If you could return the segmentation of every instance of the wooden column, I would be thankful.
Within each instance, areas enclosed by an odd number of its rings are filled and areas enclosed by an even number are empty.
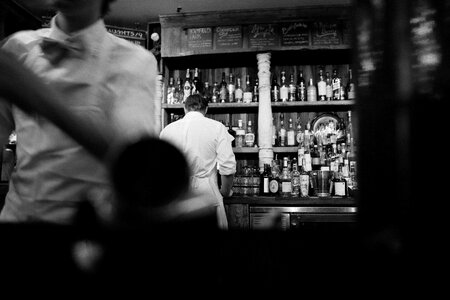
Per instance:
[[[265,164],[271,164],[273,158],[272,139],[272,112],[270,92],[270,63],[271,53],[258,53],[257,58],[258,70],[259,88],[258,123],[258,140],[260,149],[259,152],[259,166],[261,172]]]

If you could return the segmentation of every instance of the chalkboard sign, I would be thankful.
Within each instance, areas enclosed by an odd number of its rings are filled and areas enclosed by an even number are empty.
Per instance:
[[[202,28],[191,28],[187,29],[188,48],[191,49],[208,49],[212,48],[212,28],[210,27],[204,27]]]
[[[295,22],[293,23],[289,23],[281,25],[281,46],[296,46],[309,45],[309,24],[302,22]]]
[[[147,36],[147,32],[142,30],[138,30],[132,29],[113,26],[108,25],[106,28],[108,32],[118,37],[123,38],[135,44],[137,44],[146,48]]]
[[[249,26],[248,36],[249,48],[262,48],[275,46],[279,46],[280,42],[280,39],[277,26],[273,24],[256,24]]]
[[[313,28],[312,41],[313,45],[336,45],[340,43],[339,32],[339,22],[332,22],[326,21],[324,22],[314,22]]]
[[[242,48],[242,26],[221,26],[215,28],[214,33],[214,37],[216,49],[229,49]]]

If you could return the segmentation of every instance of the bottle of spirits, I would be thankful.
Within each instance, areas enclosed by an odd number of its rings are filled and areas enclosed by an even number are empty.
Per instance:
[[[175,89],[174,92],[174,103],[182,103],[184,96],[184,89],[182,83],[182,81],[180,77],[177,78]]]
[[[232,73],[230,73],[229,76],[229,81],[227,87],[227,91],[228,101],[226,102],[231,102],[229,103],[235,102],[235,88],[234,77]]]
[[[175,90],[174,78],[173,77],[169,77],[169,82],[167,88],[167,104],[174,104],[175,102],[174,98]]]
[[[269,183],[269,187],[270,195],[273,196],[278,196],[280,192],[280,181],[279,177],[280,173],[278,164],[276,159],[272,161],[271,177]]]
[[[241,82],[241,78],[239,77],[236,79],[237,83],[235,91],[235,102],[240,103],[244,102],[243,101],[243,94],[244,92],[242,88]]]
[[[251,85],[250,78],[250,76],[248,75],[246,75],[246,85],[243,96],[243,102],[246,103],[251,103],[253,98],[253,89]]]
[[[208,102],[212,102],[212,91],[211,86],[210,86],[208,81],[206,81],[204,82],[203,91],[203,96]]]
[[[313,146],[313,152],[312,150],[311,154],[312,170],[320,170],[321,168],[320,159],[320,155],[318,150],[318,146],[316,145]]]
[[[318,97],[320,101],[325,101],[326,99],[326,84],[325,79],[323,75],[323,71],[321,68],[319,71],[319,78],[317,83],[318,93]]]
[[[278,133],[276,126],[274,122],[274,118],[272,115],[272,147],[274,147],[278,146],[278,136],[277,131]]]
[[[291,179],[291,196],[294,197],[299,197],[300,193],[300,173],[298,170],[298,166],[297,161],[298,160],[294,159],[292,164]]]
[[[272,102],[276,102],[280,101],[280,87],[278,83],[277,78],[275,74],[274,73],[272,78],[271,93],[271,98]]]
[[[252,102],[259,102],[259,79],[257,78],[255,78],[255,82],[253,88],[253,95]]]
[[[353,148],[353,145],[350,144],[353,143],[353,138],[354,138],[353,134],[352,117],[352,112],[350,111],[347,112],[348,117],[347,126],[345,132],[346,130],[347,149]]]
[[[331,101],[333,97],[333,92],[332,83],[331,79],[330,74],[329,72],[326,72],[326,99],[327,101]]]
[[[252,128],[252,124],[251,120],[248,120],[247,129],[247,131],[245,135],[245,146],[248,147],[253,147],[255,143],[255,135]]]
[[[296,142],[299,147],[304,145],[304,133],[301,128],[301,124],[299,119],[297,122],[297,129],[296,138]]]
[[[220,101],[221,103],[225,103],[227,101],[228,97],[228,85],[225,79],[225,72],[222,72],[222,79],[220,85]]]
[[[220,100],[220,88],[218,82],[214,82],[212,90],[211,98],[211,102],[214,103],[218,103]]]
[[[238,121],[238,128],[236,131],[235,144],[237,148],[240,148],[244,146],[245,142],[245,131],[243,127],[243,122],[240,118]]]
[[[260,185],[259,192],[260,196],[270,196],[270,189],[271,169],[269,164],[264,164],[264,171],[261,173],[260,178]]]
[[[336,197],[347,197],[348,195],[348,190],[347,181],[343,178],[342,173],[342,167],[340,167],[338,171],[334,172],[334,174],[331,185],[331,196]]]
[[[298,96],[297,97],[298,101],[307,101],[307,97],[306,84],[305,80],[303,76],[303,72],[301,69],[298,76],[297,87],[297,92]]]
[[[190,74],[190,69],[187,69],[186,74],[186,78],[183,87],[184,94],[183,95],[183,99],[182,103],[185,103],[187,97],[191,95],[192,85]]]
[[[289,88],[286,82],[286,78],[285,71],[281,71],[281,75],[280,92],[280,101],[285,102],[287,102],[289,98]]]
[[[287,146],[295,146],[295,140],[296,142],[295,135],[295,131],[293,126],[293,122],[291,118],[289,120],[287,134]]]
[[[332,83],[333,95],[333,100],[341,100],[341,81],[340,77],[338,77],[336,68],[333,71]]]
[[[290,77],[290,82],[288,88],[289,88],[288,93],[288,97],[290,102],[297,101],[297,87],[294,81],[294,74],[291,74]]]
[[[309,84],[307,88],[307,101],[311,102],[316,101],[317,101],[317,89],[313,82],[313,78],[311,77],[309,80]]]
[[[300,180],[300,197],[307,197],[309,196],[309,192],[310,178],[309,173],[305,171],[303,165],[300,165],[300,176],[299,174]]]
[[[284,124],[284,114],[280,114],[280,128],[278,136],[279,136],[279,146],[281,147],[285,147],[286,145],[286,139],[287,133]]]
[[[198,68],[195,68],[194,71],[194,76],[192,82],[192,89],[191,94],[200,94],[202,93],[202,89],[201,84],[202,86],[199,76],[199,72]]]
[[[231,125],[227,122],[225,125],[227,129],[229,134],[233,137],[233,139],[231,143],[233,148],[234,146],[235,148],[236,142],[236,131],[234,130],[233,129]]]
[[[347,93],[347,98],[348,100],[352,100],[355,99],[355,90],[356,88],[353,80],[352,73],[352,69],[350,68],[348,72],[348,76]]]
[[[288,158],[284,156],[283,161],[283,167],[282,172],[280,176],[281,190],[281,196],[284,197],[289,197],[291,194],[292,190],[292,186],[290,173],[288,163]]]

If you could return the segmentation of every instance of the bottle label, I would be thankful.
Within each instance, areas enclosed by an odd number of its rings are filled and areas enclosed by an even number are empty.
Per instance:
[[[237,89],[235,92],[235,96],[236,102],[241,102],[243,97],[243,91],[241,89]]]
[[[345,187],[345,182],[335,182],[334,185],[335,196],[346,196]]]
[[[309,175],[305,174],[301,175],[300,176],[300,195],[304,197],[308,196],[309,188]]]
[[[285,181],[283,182],[282,183],[282,193],[291,193],[292,189],[292,183],[289,181]]]
[[[270,182],[269,187],[271,193],[274,194],[278,193],[279,189],[279,184],[277,180],[276,179],[272,179]]]
[[[265,177],[263,180],[263,191],[265,194],[269,193],[270,189],[269,191],[269,178]]]
[[[255,135],[252,133],[247,133],[245,136],[245,142],[246,146],[251,147],[253,147],[255,139]]]
[[[280,98],[283,102],[284,101],[288,100],[289,89],[286,87],[281,87],[280,90]]]
[[[310,171],[312,170],[311,161],[311,157],[309,153],[306,153],[304,156],[305,164],[304,169],[305,167],[305,171]]]
[[[288,131],[287,134],[287,145],[290,146],[294,146],[295,144],[295,132],[293,131]]]
[[[326,83],[323,81],[319,81],[317,85],[318,85],[318,92],[319,96],[326,95],[327,91],[326,90]]]
[[[251,103],[252,101],[252,93],[250,92],[244,92],[243,95],[243,102],[246,103]]]

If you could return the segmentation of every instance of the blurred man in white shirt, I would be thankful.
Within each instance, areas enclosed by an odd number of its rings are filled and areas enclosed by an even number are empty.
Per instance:
[[[207,100],[197,94],[189,96],[186,100],[185,105],[185,116],[181,119],[166,126],[160,133],[160,137],[176,146],[187,158],[191,173],[190,196],[198,201],[192,203],[202,203],[201,205],[216,207],[219,228],[224,229],[228,229],[228,224],[222,197],[227,197],[231,196],[234,175],[236,171],[236,162],[231,143],[233,138],[228,132],[227,128],[221,123],[206,117],[205,116],[208,106]],[[217,169],[221,177],[221,187],[219,191],[217,176]]]

